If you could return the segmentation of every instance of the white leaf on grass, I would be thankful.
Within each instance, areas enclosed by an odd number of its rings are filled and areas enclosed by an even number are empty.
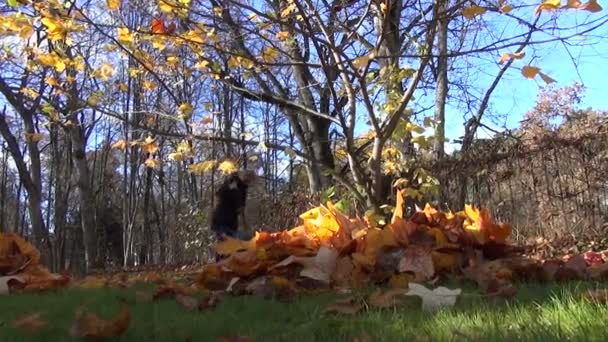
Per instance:
[[[454,305],[458,296],[461,294],[462,290],[460,289],[451,290],[444,287],[439,287],[433,290],[430,290],[422,285],[415,283],[409,283],[409,291],[405,294],[412,296],[412,295],[421,297],[422,301],[422,309],[426,311],[433,311],[443,307],[450,307]]]
[[[5,294],[9,294],[9,289],[8,282],[13,279],[15,279],[20,282],[23,282],[23,279],[21,277],[15,276],[4,276],[0,277],[0,295]]]

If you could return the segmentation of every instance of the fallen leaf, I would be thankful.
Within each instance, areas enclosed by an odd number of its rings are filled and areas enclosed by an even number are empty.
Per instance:
[[[422,297],[422,309],[426,311],[431,311],[439,309],[443,307],[450,307],[454,305],[458,296],[461,294],[462,290],[460,289],[451,290],[444,287],[439,287],[433,290],[428,289],[422,285],[414,283],[409,283],[409,290],[406,295]]]
[[[389,290],[383,293],[379,288],[369,296],[368,301],[370,305],[375,308],[385,308],[392,307],[401,302],[395,298],[400,295],[403,295],[407,293],[407,291],[402,289],[395,289]]]
[[[33,332],[37,332],[47,327],[49,323],[41,318],[42,313],[34,313],[19,317],[13,321],[13,327],[24,332],[30,333]]]
[[[16,280],[22,283],[25,281],[20,277],[16,276],[3,276],[1,277],[0,278],[0,295],[5,294],[9,294],[10,290],[9,284],[7,283],[12,280]]]
[[[96,314],[88,312],[83,312],[82,309],[77,310],[76,314],[75,321],[70,329],[70,335],[75,337],[90,338],[108,338],[118,336],[122,334],[128,329],[130,322],[130,313],[127,305],[123,303],[119,312],[115,318],[108,320],[101,319]]]
[[[180,304],[183,307],[189,310],[194,310],[198,308],[199,308],[199,300],[193,297],[181,294],[179,294],[179,293],[175,295],[176,302]]]
[[[398,271],[402,273],[405,272],[412,272],[416,275],[421,275],[424,280],[431,279],[435,272],[431,251],[425,248],[417,246],[412,246],[406,249],[399,264]]]
[[[200,301],[198,305],[198,309],[201,310],[212,308],[216,306],[219,303],[220,299],[219,295],[216,293],[212,292],[207,296]]]

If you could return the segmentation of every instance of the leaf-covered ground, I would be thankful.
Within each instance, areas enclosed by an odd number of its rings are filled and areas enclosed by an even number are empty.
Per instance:
[[[125,299],[129,305],[131,320],[129,327],[121,336],[111,339],[118,341],[212,341],[239,335],[246,341],[428,341],[438,340],[467,341],[485,340],[498,341],[528,340],[553,341],[561,340],[594,341],[608,340],[608,333],[605,324],[608,313],[608,306],[605,301],[587,299],[588,291],[603,287],[600,283],[584,282],[571,282],[560,284],[522,284],[516,296],[508,300],[489,300],[476,289],[466,287],[455,306],[433,313],[420,311],[420,298],[408,297],[403,304],[394,308],[367,311],[354,315],[338,315],[325,313],[325,307],[339,295],[331,292],[304,296],[285,302],[253,296],[223,297],[215,307],[199,311],[189,311],[170,298],[151,301],[138,299],[138,293],[154,290],[148,287],[138,288],[69,289],[37,294],[27,293],[1,297],[0,306],[0,341],[50,341],[77,340],[67,334],[74,321],[75,310],[82,306],[104,318],[114,317],[120,309],[119,297]],[[13,324],[16,317],[38,313],[47,326],[36,332],[15,328]],[[238,339],[222,339],[226,341],[238,341]]]

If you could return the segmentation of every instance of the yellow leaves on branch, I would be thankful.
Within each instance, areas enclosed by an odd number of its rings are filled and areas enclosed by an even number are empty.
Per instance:
[[[595,13],[600,12],[603,8],[599,4],[597,0],[590,0],[584,4],[577,0],[567,0],[567,3],[565,5],[561,5],[561,0],[546,0],[536,7],[534,13],[536,15],[540,15],[542,11],[555,11],[561,9],[572,9],[590,11],[588,12]]]
[[[21,13],[17,13],[12,15],[4,15],[0,17],[0,34],[7,34],[11,35],[16,34],[23,39],[28,39],[32,35],[34,31],[31,19]]]
[[[538,75],[540,76],[543,81],[547,84],[553,83],[556,82],[555,80],[546,74],[542,72],[540,68],[532,66],[524,66],[521,71],[523,76],[529,79],[533,79]]]
[[[376,50],[374,49],[368,53],[362,56],[355,58],[352,62],[354,68],[358,70],[365,68],[376,56]]]
[[[37,56],[37,60],[41,65],[55,68],[56,71],[60,73],[64,71],[66,68],[66,63],[65,59],[53,52],[54,53],[45,54],[41,54]]]
[[[463,16],[468,19],[473,19],[477,16],[483,15],[487,10],[487,8],[478,6],[479,5],[474,5],[463,9]]]
[[[214,169],[216,166],[218,162],[215,160],[206,160],[208,161],[204,161],[192,164],[189,167],[189,171],[194,174],[199,175],[201,175]]]

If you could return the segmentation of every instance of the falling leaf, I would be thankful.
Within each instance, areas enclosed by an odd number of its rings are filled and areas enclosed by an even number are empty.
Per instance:
[[[540,68],[531,66],[524,66],[521,71],[525,78],[532,79],[536,77],[540,70]]]
[[[112,144],[111,148],[123,150],[123,151],[127,149],[128,145],[128,143],[125,139],[121,139],[119,140],[113,144]]]
[[[474,19],[474,17],[484,14],[487,10],[487,8],[482,7],[475,5],[472,6],[464,9],[463,10],[463,16],[468,19]]]
[[[441,308],[454,306],[457,298],[461,293],[461,289],[450,290],[450,289],[443,287],[439,287],[433,290],[430,290],[422,285],[415,283],[409,283],[409,290],[406,295],[422,297],[422,309],[426,311],[433,311]]]
[[[144,141],[142,145],[142,151],[145,153],[149,154],[153,154],[157,152],[159,148],[155,141],[155,138],[148,136]]]
[[[556,82],[555,80],[546,74],[542,72],[538,71],[540,72],[538,73],[542,79],[546,84],[550,84]]]
[[[602,11],[603,8],[599,4],[597,1],[598,0],[589,0],[588,2],[578,7],[578,9],[583,10],[590,11],[588,12],[596,13]]]
[[[14,328],[28,333],[37,332],[47,327],[48,326],[48,322],[42,319],[42,313],[34,313],[16,318],[13,322],[13,326]]]
[[[519,51],[521,52],[511,53],[504,53],[499,60],[499,64],[503,64],[506,61],[510,59],[521,59],[525,57],[525,52],[523,51]]]
[[[129,310],[127,304],[122,304],[120,311],[114,319],[106,320],[99,318],[95,313],[85,312],[81,309],[77,310],[74,323],[70,329],[70,335],[75,337],[88,338],[109,338],[118,336],[124,333],[128,328],[131,320]]]
[[[107,8],[110,10],[119,10],[120,6],[121,0],[107,0]]]

